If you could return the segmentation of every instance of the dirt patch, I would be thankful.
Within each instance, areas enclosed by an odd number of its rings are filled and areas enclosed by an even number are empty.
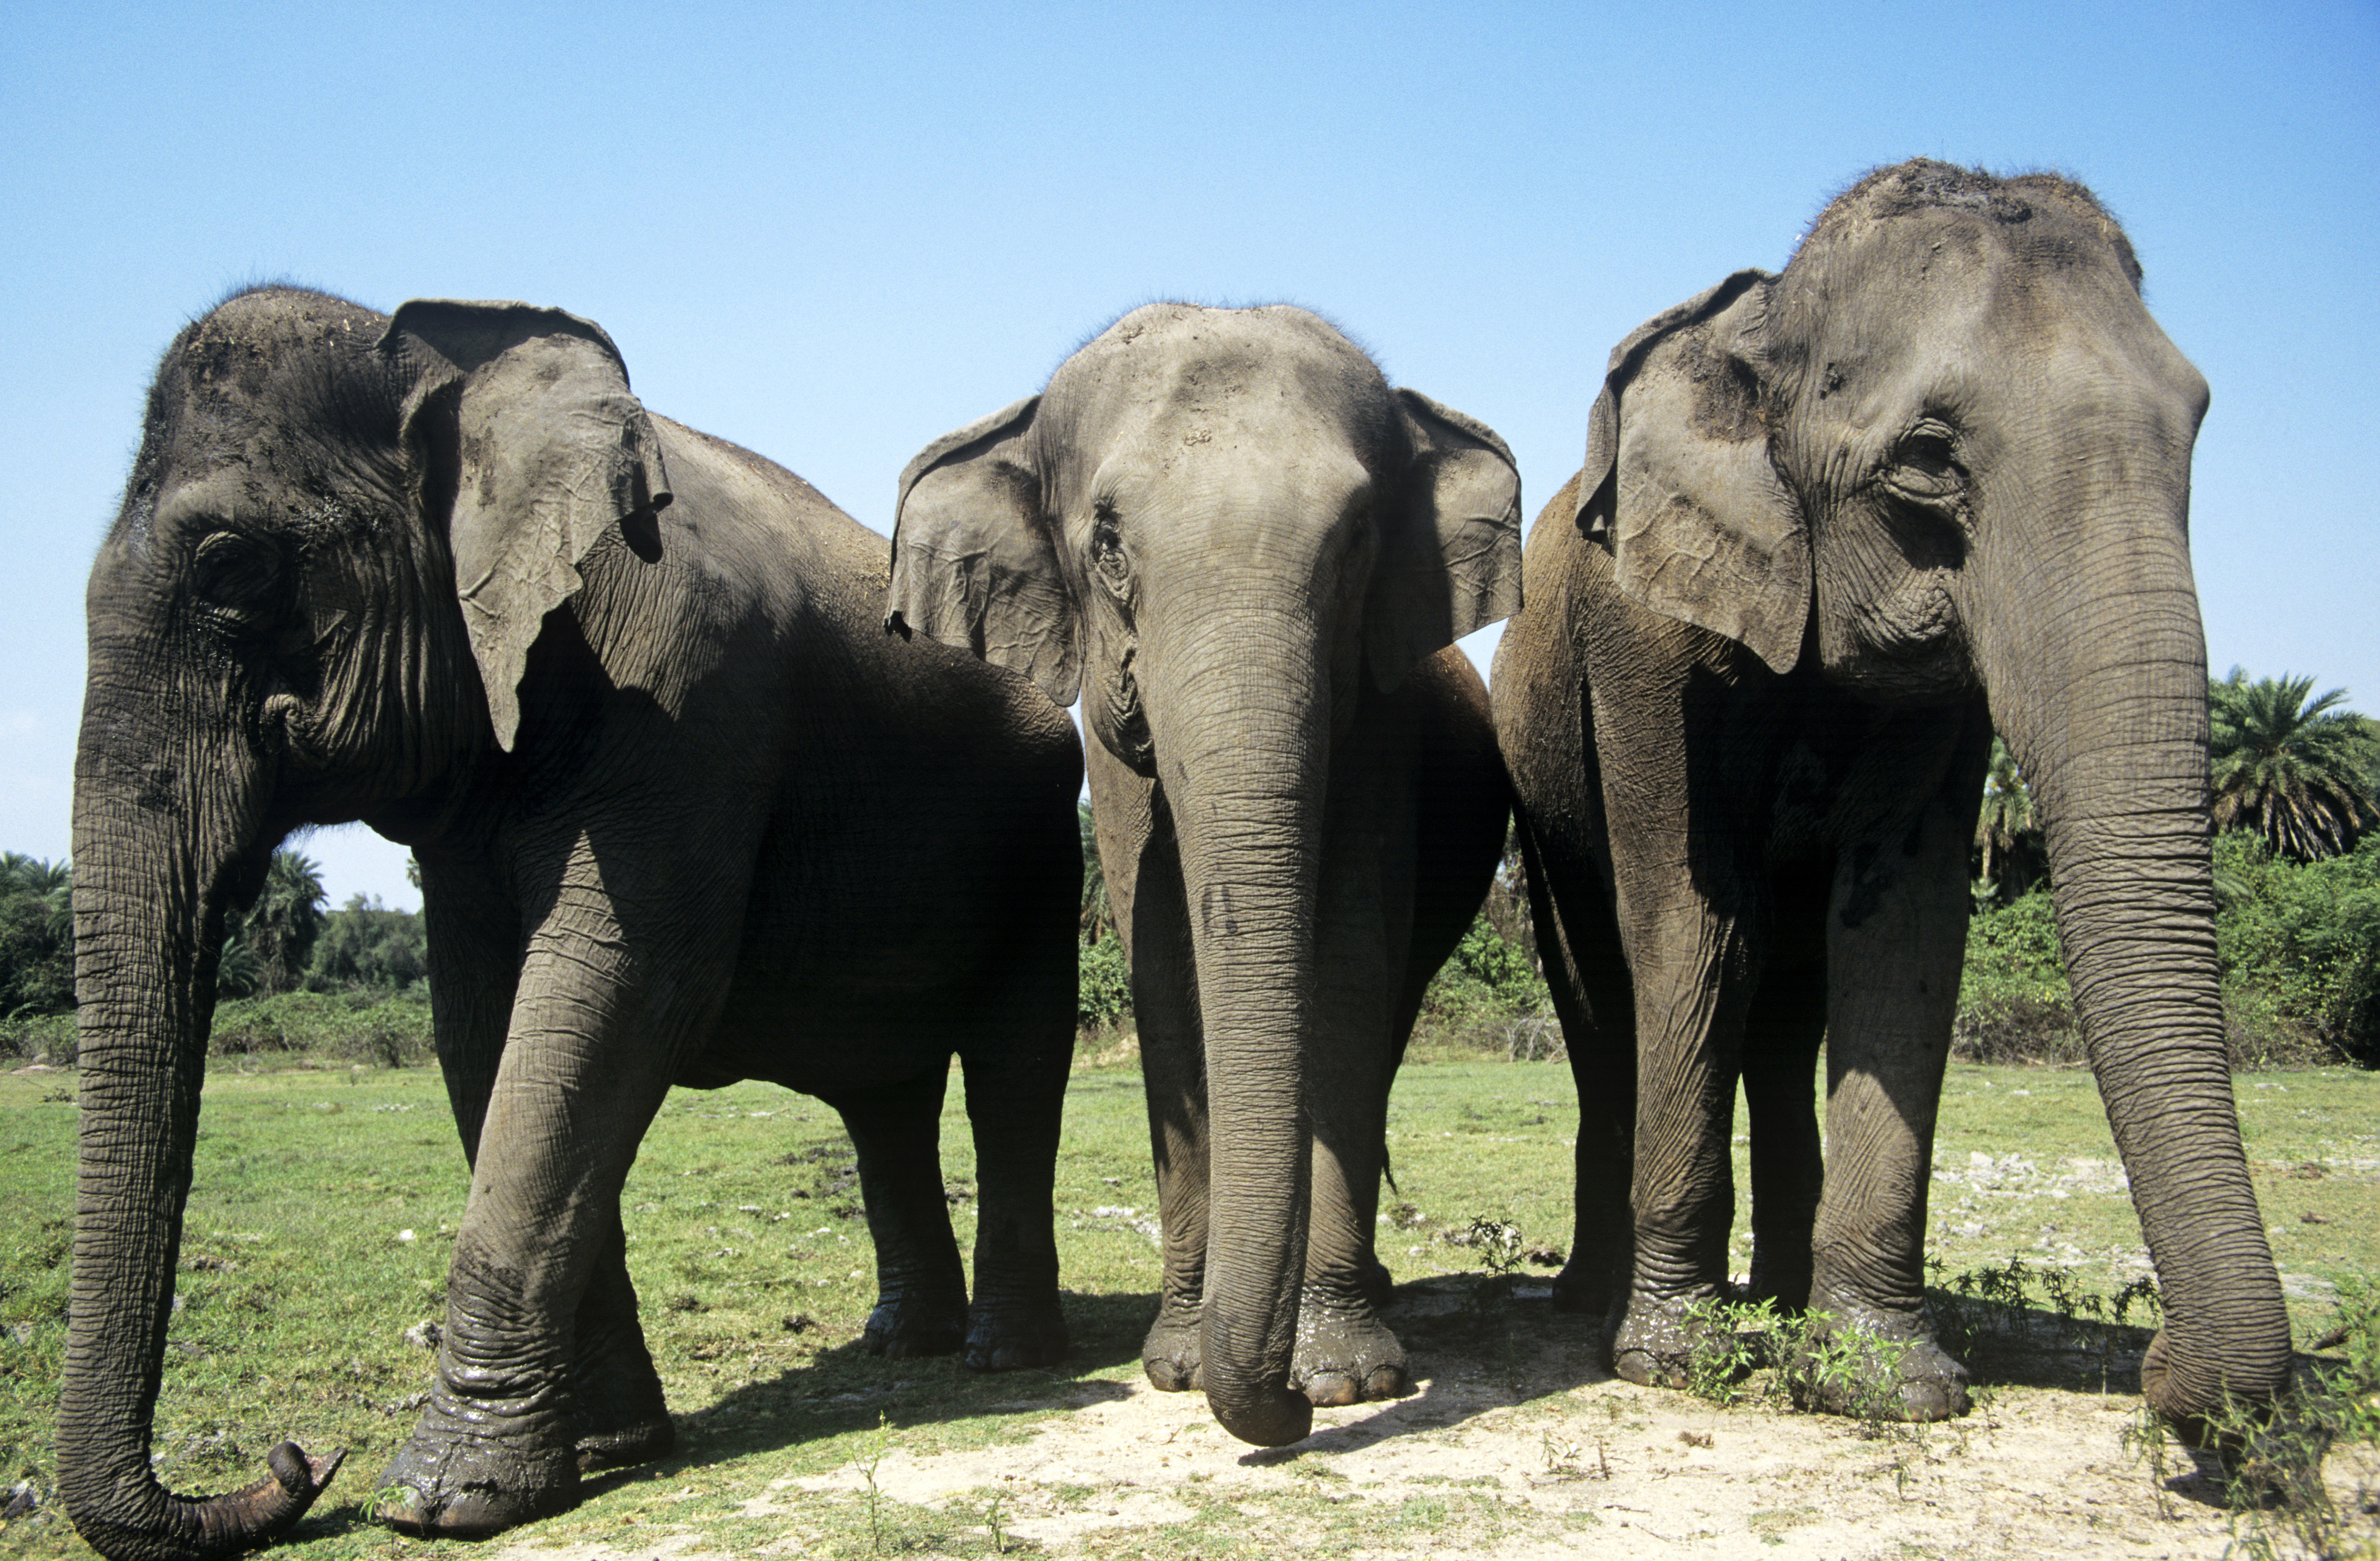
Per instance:
[[[1463,1348],[1465,1311],[1447,1297],[1416,1296],[1390,1313],[1422,1363],[1439,1367],[1407,1399],[1318,1412],[1315,1434],[1290,1449],[1253,1450],[1217,1428],[1198,1396],[1159,1394],[1136,1379],[1078,1382],[1074,1407],[1014,1443],[923,1456],[890,1439],[870,1471],[855,1463],[815,1476],[778,1478],[736,1497],[740,1518],[783,1526],[758,1550],[790,1555],[816,1548],[873,1482],[880,1501],[941,1516],[940,1543],[901,1546],[905,1554],[981,1555],[990,1550],[992,1501],[1004,1543],[1050,1555],[1187,1554],[1226,1538],[1271,1555],[1316,1545],[1366,1558],[1453,1555],[1524,1557],[1576,1554],[1802,1557],[2221,1557],[2237,1536],[2214,1480],[2174,1451],[2161,1477],[2125,1443],[2141,1406],[2137,1395],[2002,1384],[1973,1415],[1949,1424],[1864,1434],[1856,1423],[1755,1404],[1721,1409],[1682,1393],[1639,1389],[1596,1369],[1590,1328],[1550,1326],[1535,1349]],[[492,1561],[702,1561],[725,1553],[695,1528],[643,1531],[634,1546],[520,1543],[492,1554]],[[2333,1454],[2328,1482],[2346,1511],[2380,1479],[2369,1448]]]

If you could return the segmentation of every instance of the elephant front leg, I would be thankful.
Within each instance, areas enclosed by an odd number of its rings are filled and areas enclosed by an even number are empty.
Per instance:
[[[898,1359],[954,1353],[964,1343],[967,1311],[964,1274],[949,1217],[939,1154],[940,1119],[947,1072],[940,1066],[923,1079],[833,1100],[856,1147],[867,1219],[876,1255],[878,1299],[866,1325],[863,1341],[868,1352]]]
[[[1167,842],[1156,842],[1139,857],[1131,896],[1133,982],[1160,1221],[1161,1274],[1159,1311],[1143,1341],[1143,1366],[1148,1381],[1160,1391],[1182,1392],[1203,1388],[1203,1304],[1209,1223],[1209,1116],[1196,978],[1177,860]]]
[[[1633,1188],[1633,1250],[1630,1287],[1612,1335],[1614,1372],[1642,1385],[1686,1386],[1698,1351],[1718,1342],[1725,1325],[1710,1313],[1727,1291],[1727,1242],[1735,1205],[1730,1139],[1745,1014],[1758,965],[1741,915],[1720,915],[1706,902],[1671,903],[1653,923],[1662,935],[1631,940],[1639,1031]]]
[[[382,1519],[403,1531],[433,1537],[481,1537],[565,1508],[576,1501],[583,1443],[592,1434],[624,1457],[667,1439],[667,1419],[638,1336],[632,1360],[618,1331],[635,1324],[624,1264],[597,1285],[617,1230],[617,1198],[636,1146],[668,1085],[664,1071],[628,1064],[574,1079],[548,1038],[515,1035],[492,1093],[469,1203],[457,1238],[437,1376],[421,1419],[378,1483],[398,1494],[380,1506]],[[590,1409],[607,1426],[582,1421],[576,1386],[588,1368],[601,1396]],[[575,1330],[580,1317],[610,1327],[581,1352]]]
[[[1161,1270],[1159,1311],[1143,1341],[1142,1359],[1148,1380],[1161,1392],[1185,1392],[1203,1388],[1203,1301],[1208,1244],[1209,1196],[1209,1143],[1207,1096],[1195,1033],[1187,1047],[1154,1036],[1150,1014],[1139,1011],[1144,1070],[1160,1220]]]
[[[1850,1340],[1843,1368],[1799,1372],[1800,1392],[1813,1406],[1834,1412],[1933,1421],[1964,1413],[1968,1407],[1968,1371],[1937,1343],[1923,1295],[1924,1243],[1934,1132],[1958,990],[1969,906],[1965,868],[1970,831],[1956,807],[1937,799],[1903,837],[1845,851],[1828,917],[1828,1165],[1815,1228],[1810,1311],[1838,1341]]]
[[[1358,824],[1336,831],[1325,858],[1313,1041],[1306,1058],[1305,1087],[1314,1139],[1306,1259],[1290,1370],[1290,1385],[1318,1406],[1338,1406],[1402,1396],[1413,1388],[1406,1352],[1379,1314],[1387,1275],[1376,1259],[1375,1238],[1388,1101],[1397,1053],[1392,997],[1403,988],[1402,956],[1410,940],[1410,888],[1385,869],[1391,860],[1412,860],[1411,834]],[[1376,799],[1334,794],[1333,803],[1342,820]]]
[[[657,1445],[666,1421],[639,1338],[631,1351],[635,1302],[619,1251],[618,1199],[638,1147],[690,1042],[708,1033],[735,944],[735,928],[662,894],[603,896],[582,839],[546,922],[533,936],[520,970],[508,1032],[478,1124],[471,1193],[456,1239],[437,1377],[420,1421],[377,1484],[395,1494],[380,1506],[381,1519],[405,1531],[436,1537],[481,1537],[568,1506],[576,1500],[583,1441],[592,1435],[621,1456]],[[610,920],[614,903],[676,913],[667,925],[698,934],[666,946],[722,949],[718,969],[681,957],[666,982],[650,978],[651,934]],[[576,1391],[583,1372],[601,1396],[583,1423]],[[694,884],[697,905],[740,904]],[[596,1330],[581,1350],[581,1321]]]

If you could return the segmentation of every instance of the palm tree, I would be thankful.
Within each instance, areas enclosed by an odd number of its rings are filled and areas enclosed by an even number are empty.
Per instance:
[[[319,864],[295,851],[278,850],[273,856],[263,891],[243,922],[237,938],[255,955],[260,968],[255,986],[265,995],[295,990],[301,982],[311,950],[322,929],[327,895],[321,880]]]
[[[2347,852],[2362,834],[2380,824],[2380,803],[2372,791],[2376,743],[2369,721],[2341,707],[2348,691],[2338,688],[2310,699],[2313,677],[2250,678],[2236,665],[2224,678],[2210,684],[2210,750],[2214,824],[2219,829],[2244,829],[2258,835],[2276,854],[2303,862]]]
[[[1083,943],[1096,945],[1104,931],[1111,933],[1114,927],[1097,837],[1092,810],[1088,802],[1077,802],[1083,868],[1081,907],[1078,932]]]
[[[1979,899],[2007,904],[2020,898],[2039,877],[2046,860],[2046,838],[2028,787],[2004,741],[1995,734],[1974,835]]]

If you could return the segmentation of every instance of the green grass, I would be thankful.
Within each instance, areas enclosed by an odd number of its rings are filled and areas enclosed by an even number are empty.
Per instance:
[[[887,1445],[917,1457],[1021,1439],[1040,1420],[1115,1394],[1134,1378],[1158,1283],[1154,1197],[1138,1073],[1115,1067],[1078,1072],[1070,1093],[1057,1205],[1074,1356],[1057,1370],[976,1376],[951,1360],[885,1361],[864,1354],[857,1336],[873,1295],[872,1260],[840,1121],[822,1104],[763,1084],[672,1094],[648,1139],[623,1200],[631,1268],[682,1438],[665,1463],[590,1481],[580,1507],[533,1531],[541,1542],[598,1537],[625,1544],[654,1524],[697,1525],[714,1547],[738,1554],[785,1536],[788,1518],[743,1510],[771,1482],[841,1470]],[[413,1423],[431,1359],[406,1332],[443,1316],[444,1275],[467,1188],[461,1155],[435,1070],[347,1067],[242,1072],[226,1063],[210,1077],[155,1439],[162,1477],[184,1492],[246,1483],[279,1437],[350,1451],[349,1466],[303,1531],[306,1556],[418,1555],[434,1547],[400,1540],[365,1519],[373,1480]],[[1546,1350],[1589,1350],[1592,1327],[1565,1324],[1558,1340],[1509,1326],[1500,1302],[1569,1244],[1574,1101],[1565,1066],[1446,1060],[1425,1051],[1401,1076],[1390,1118],[1396,1191],[1383,1194],[1382,1258],[1413,1293],[1452,1302],[1396,1323],[1416,1360],[1464,1354],[1494,1376]],[[2140,1241],[2091,1078],[2082,1071],[1956,1066],[1944,1102],[1932,1220],[1945,1275],[2024,1262],[2110,1291],[2136,1273]],[[87,1554],[56,1512],[50,1439],[63,1338],[76,1120],[72,1073],[0,1073],[0,1489],[26,1481],[46,1504],[0,1528],[0,1545],[32,1555]],[[2334,1285],[2380,1270],[2380,1076],[2324,1069],[2239,1080],[2251,1158],[2304,1339],[2328,1327]],[[1450,1489],[1346,1523],[1328,1479],[1255,1515],[1238,1501],[1217,1515],[1257,1548],[1330,1519],[1332,1535],[1411,1545],[1439,1530],[1481,1543],[1531,1521],[1481,1493]],[[812,1549],[990,1555],[995,1518],[984,1500],[921,1509],[837,1495],[802,1498]],[[973,1159],[955,1087],[945,1120],[943,1169],[963,1248],[974,1238]],[[1483,1278],[1483,1250],[1451,1240],[1485,1224],[1516,1230],[1517,1275]],[[1135,1530],[1134,1546],[1212,1550],[1213,1531]]]

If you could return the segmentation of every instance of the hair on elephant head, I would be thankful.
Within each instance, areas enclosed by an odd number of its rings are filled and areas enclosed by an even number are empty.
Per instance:
[[[1765,1195],[1790,1211],[1769,1232],[1814,1304],[1925,1341],[1900,1390],[1907,1413],[1927,1419],[1964,1406],[1964,1372],[1926,1340],[1920,1290],[1925,1184],[1966,920],[1965,855],[1992,726],[2003,732],[2046,818],[2059,921],[2080,1016],[2170,1310],[2144,1373],[2153,1403],[2185,1426],[2199,1423],[2227,1391],[2270,1394],[2286,1374],[2288,1329],[2231,1115],[2215,963],[2206,839],[2204,656],[2186,544],[2192,443],[2207,405],[2206,384],[2146,311],[2131,245],[2087,189],[2054,175],[2004,178],[1923,160],[1873,172],[1825,208],[1781,275],[1746,270],[1647,322],[1617,347],[1591,415],[1586,465],[1530,543],[1532,604],[1499,651],[1498,721],[1549,893],[1541,903],[1586,951],[1568,969],[1573,1029],[1604,1028],[1601,1101],[1633,1093],[1608,1031],[1631,1013],[1645,1078],[1674,1080],[1742,1065],[1754,1109],[1755,1230]],[[1634,1251],[1616,1348],[1623,1372],[1665,1377],[1686,1304],[1725,1279],[1725,1122],[1669,1090],[1634,1105],[1635,1234],[1588,1240],[1583,1187],[1581,1252]],[[1823,1198],[1806,1085],[1820,1033],[1827,1035],[1830,1127]],[[1798,1167],[1763,1179],[1763,1119]],[[1612,755],[1625,750],[1629,787],[1611,784]],[[1601,793],[1582,823],[1580,788]]]
[[[1510,451],[1488,427],[1387,380],[1363,352],[1325,321],[1296,308],[1216,310],[1161,303],[1130,312],[1067,360],[1041,392],[929,444],[901,475],[888,626],[953,643],[1031,677],[1060,704],[1081,695],[1109,890],[1124,904],[1168,1234],[1167,1302],[1144,1354],[1160,1386],[1203,1384],[1223,1424],[1247,1440],[1278,1445],[1305,1433],[1310,1403],[1402,1390],[1404,1360],[1368,1303],[1381,1113],[1405,1027],[1407,976],[1426,981],[1470,918],[1500,848],[1505,804],[1475,677],[1449,646],[1519,604],[1519,482]],[[1444,839],[1417,840],[1413,811],[1423,788],[1450,783]],[[1305,1087],[1315,1067],[1338,1080],[1326,1095]],[[1452,852],[1461,870],[1439,874],[1431,852]]]

